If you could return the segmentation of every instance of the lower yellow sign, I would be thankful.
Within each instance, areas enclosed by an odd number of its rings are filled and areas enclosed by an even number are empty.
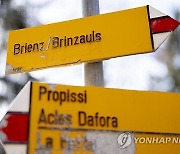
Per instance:
[[[43,145],[51,151],[52,149],[57,152],[58,150],[63,151],[63,149],[69,149],[74,148],[83,149],[89,153],[91,153],[93,148],[93,143],[91,140],[87,140],[84,134],[86,132],[94,130],[103,130],[124,131],[143,132],[166,133],[180,134],[180,127],[179,123],[180,119],[179,114],[180,102],[179,104],[180,94],[171,93],[153,92],[134,91],[94,87],[81,87],[75,86],[53,85],[43,84],[45,83],[32,82],[31,87],[31,94],[29,128],[29,140],[28,153],[35,153],[35,150],[43,150]],[[78,131],[83,133],[77,133],[68,135],[64,138],[62,138],[64,130]],[[62,142],[68,138],[71,139],[71,135],[78,139],[84,141],[77,144],[76,146],[76,138],[69,142]],[[70,143],[74,145],[72,147],[68,147]]]

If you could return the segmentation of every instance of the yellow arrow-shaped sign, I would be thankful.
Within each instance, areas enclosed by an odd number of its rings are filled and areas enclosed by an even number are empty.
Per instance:
[[[47,25],[17,30],[10,32],[9,37],[7,60],[6,69],[6,74],[31,71],[33,70],[62,65],[73,64],[84,62],[97,61],[104,59],[133,54],[152,52],[159,47],[159,46],[169,34],[169,32],[174,30],[178,26],[178,22],[177,22],[171,18],[148,6],[106,14],[94,16],[80,19]],[[163,29],[160,28],[166,21],[173,22],[173,28],[171,24]],[[166,32],[160,37],[158,33]]]
[[[7,127],[2,130],[6,135],[5,143],[29,143],[28,147],[29,153],[35,153],[34,150],[40,148],[39,144],[48,145],[45,141],[53,143],[53,148],[62,150],[59,143],[64,141],[60,136],[62,132],[67,130],[72,131],[81,131],[89,133],[89,131],[125,131],[136,132],[137,153],[142,153],[141,149],[148,151],[149,146],[141,145],[141,143],[145,143],[147,141],[141,137],[148,137],[148,134],[142,134],[142,132],[156,134],[154,138],[152,136],[147,142],[158,143],[162,143],[161,138],[161,136],[158,137],[157,133],[166,134],[166,133],[170,135],[165,137],[169,140],[165,140],[163,143],[179,143],[179,139],[172,135],[180,135],[180,127],[179,123],[180,119],[179,113],[180,103],[179,104],[180,94],[171,93],[138,91],[104,88],[87,86],[87,87],[56,85],[51,85],[43,83],[33,82],[29,82],[18,95],[12,104],[6,116]],[[117,144],[118,137],[117,135],[115,143]],[[155,150],[160,150],[155,146],[154,146]],[[172,136],[174,140],[169,139]],[[171,150],[173,146],[169,146]],[[139,131],[141,134],[137,135]],[[122,146],[121,142],[118,143]]]

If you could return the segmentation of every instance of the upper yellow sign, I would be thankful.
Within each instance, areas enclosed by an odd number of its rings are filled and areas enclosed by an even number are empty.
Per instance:
[[[138,8],[100,15],[79,19],[58,23],[47,25],[35,27],[12,31],[10,32],[9,37],[7,59],[6,70],[6,74],[25,72],[43,68],[61,65],[74,64],[83,62],[96,61],[104,59],[108,59],[114,57],[132,54],[142,53],[149,52],[153,51],[153,47],[151,39],[151,35],[149,26],[148,11],[146,6]]]
[[[175,20],[155,9],[149,6],[146,6],[107,14],[94,16],[70,21],[30,28],[10,32],[9,37],[7,60],[6,69],[6,74],[18,73],[19,72],[26,72],[49,67],[86,62],[97,61],[104,59],[133,54],[151,52],[157,49],[162,43],[178,26],[179,22]]]

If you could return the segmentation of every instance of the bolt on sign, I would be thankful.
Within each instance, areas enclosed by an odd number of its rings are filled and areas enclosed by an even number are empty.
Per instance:
[[[9,34],[8,50],[7,54],[6,69],[6,74],[10,74],[22,72],[27,72],[39,69],[64,65],[81,63],[86,62],[100,61],[101,60],[128,55],[151,52],[155,51],[179,24],[177,21],[153,8],[149,6],[142,7],[126,10],[106,14],[93,16],[84,18],[46,25],[18,30],[12,31]]]
[[[59,147],[61,133],[63,134],[64,130],[85,131],[125,131],[142,132],[167,133],[180,134],[180,125],[177,125],[180,119],[179,114],[180,102],[179,104],[180,94],[171,93],[153,92],[138,91],[104,88],[87,86],[87,87],[70,86],[60,85],[51,85],[43,83],[33,82],[29,82],[16,98],[12,104],[12,106],[8,112],[6,121],[10,121],[8,127],[2,129],[5,135],[4,142],[11,143],[28,143],[28,153],[34,153],[37,149],[50,146],[50,150],[55,152]],[[25,130],[14,128],[19,128],[18,124],[13,124],[16,118],[16,116],[19,120],[22,115],[21,125]],[[80,137],[85,140],[83,135]],[[23,109],[23,112],[19,111]]]

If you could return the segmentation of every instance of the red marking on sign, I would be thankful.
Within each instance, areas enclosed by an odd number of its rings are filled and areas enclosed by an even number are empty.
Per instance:
[[[2,142],[7,143],[7,142],[14,143],[26,143],[28,138],[28,127],[29,115],[24,113],[8,113],[4,119],[5,121],[6,119],[7,125],[6,127],[1,126],[0,131],[6,135],[6,139]]]
[[[172,18],[168,16],[163,16],[165,17],[154,18],[150,20],[150,22],[152,33],[156,33],[169,32],[173,31],[177,28],[180,23]]]

